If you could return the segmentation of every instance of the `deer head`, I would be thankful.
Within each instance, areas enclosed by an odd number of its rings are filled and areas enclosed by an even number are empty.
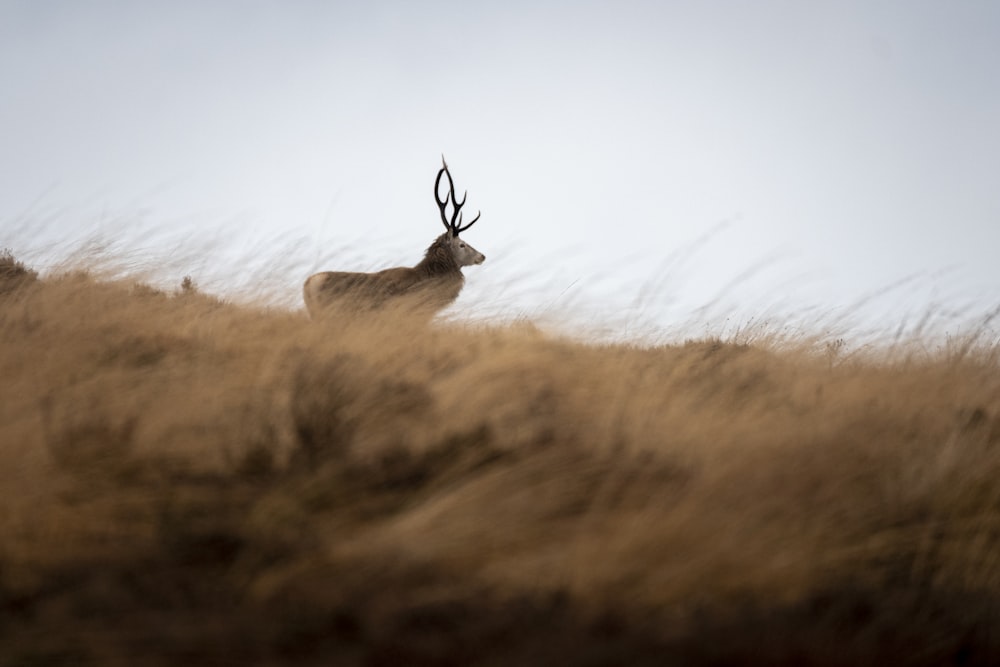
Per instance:
[[[479,218],[482,213],[477,213],[476,217],[466,225],[462,226],[463,216],[461,210],[465,203],[468,194],[464,192],[462,201],[458,202],[455,195],[455,187],[443,155],[442,156],[442,167],[437,176],[434,188],[435,199],[439,208],[442,222],[447,230],[444,235],[455,259],[459,266],[466,266],[483,263],[485,256],[459,238],[459,234],[473,225]],[[440,185],[443,176],[447,177],[449,192],[443,200],[439,196]],[[447,214],[447,208],[450,200],[452,211],[450,218]]]

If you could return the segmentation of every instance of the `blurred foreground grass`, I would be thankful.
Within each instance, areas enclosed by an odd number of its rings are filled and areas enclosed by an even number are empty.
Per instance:
[[[553,338],[530,326],[419,325],[397,316],[314,325],[301,314],[231,305],[200,293],[190,280],[174,294],[74,271],[41,280],[8,254],[0,262],[0,664],[146,665],[511,664],[997,664],[1000,658],[1000,381],[996,344],[956,344],[932,353],[920,348],[842,358],[837,349],[787,341],[746,345],[712,339],[655,347],[586,344]]]

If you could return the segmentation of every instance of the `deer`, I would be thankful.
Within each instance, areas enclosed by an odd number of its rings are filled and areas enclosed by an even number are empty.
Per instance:
[[[467,197],[467,190],[460,201],[456,199],[454,182],[443,155],[442,164],[434,183],[434,196],[446,231],[435,239],[427,249],[422,260],[413,267],[396,267],[370,273],[328,271],[316,273],[308,277],[303,286],[304,301],[311,320],[318,320],[342,311],[361,312],[381,311],[393,306],[400,306],[412,312],[419,312],[431,317],[456,300],[464,285],[463,267],[482,264],[485,260],[484,255],[460,238],[459,234],[470,228],[481,217],[481,211],[468,223],[463,225],[463,208]],[[442,177],[447,178],[448,192],[442,201],[440,195]],[[451,216],[447,212],[449,202],[452,209]]]

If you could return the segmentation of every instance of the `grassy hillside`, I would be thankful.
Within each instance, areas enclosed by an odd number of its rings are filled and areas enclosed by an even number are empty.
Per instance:
[[[0,267],[0,665],[141,665],[706,664],[994,664],[1000,661],[1000,362],[997,346],[954,343],[947,348],[846,357],[786,341],[745,345],[709,339],[668,346],[589,345],[551,338],[527,324],[498,327],[408,323],[397,316],[314,325],[301,314],[228,305],[186,286],[172,294],[77,273],[41,279],[7,255]]]

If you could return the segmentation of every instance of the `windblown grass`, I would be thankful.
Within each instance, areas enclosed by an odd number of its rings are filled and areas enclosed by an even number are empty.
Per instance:
[[[8,255],[0,259],[0,490],[0,662],[7,664],[143,665],[206,664],[993,664],[1000,659],[1000,380],[997,344],[976,332],[942,348],[912,345],[845,356],[839,346],[754,335],[751,342],[708,339],[651,347],[573,342],[544,334],[528,323],[500,326],[410,323],[395,315],[314,325],[301,313],[233,305],[200,293],[193,281],[171,293],[73,271],[40,279]]]

